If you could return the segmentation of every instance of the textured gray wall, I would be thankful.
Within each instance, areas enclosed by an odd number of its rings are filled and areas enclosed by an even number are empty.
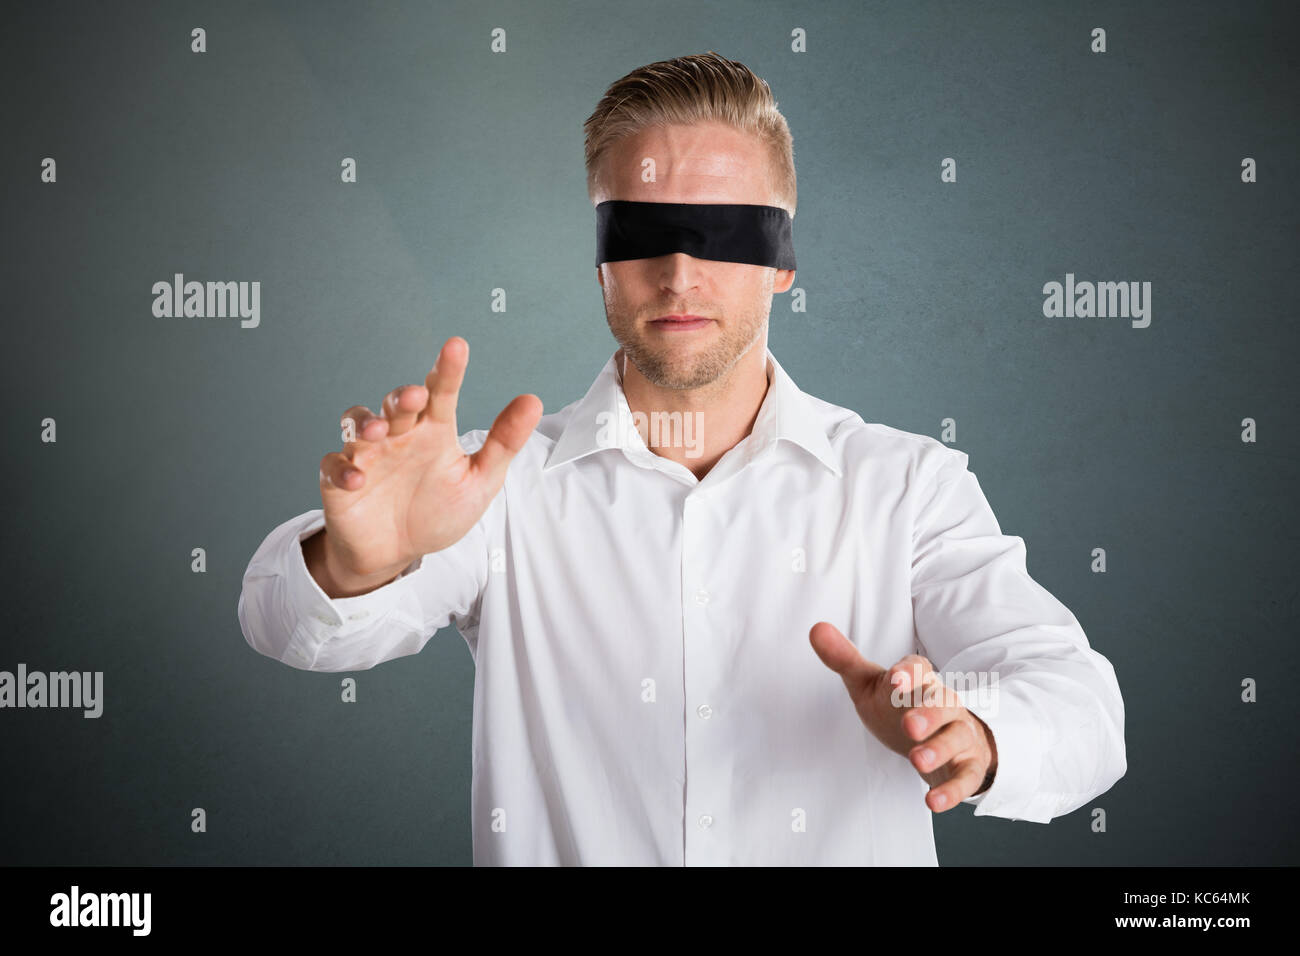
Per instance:
[[[316,462],[338,444],[338,414],[424,375],[448,335],[465,335],[473,353],[460,408],[461,431],[485,426],[514,394],[536,392],[551,412],[581,396],[613,348],[595,279],[593,213],[585,194],[581,125],[608,82],[649,61],[714,48],[767,78],[794,133],[801,196],[794,232],[808,312],[775,298],[769,345],[799,385],[870,420],[937,437],[947,416],[1005,531],[1026,538],[1031,574],[1075,611],[1094,645],[1114,663],[1127,706],[1128,775],[1088,807],[1044,826],[950,812],[935,818],[940,863],[1295,864],[1293,680],[1297,659],[1295,356],[1297,82],[1290,3],[721,3],[13,4],[5,33],[5,357],[3,429],[10,457],[0,473],[5,612],[0,668],[104,671],[104,714],[0,709],[0,862],[71,864],[468,863],[472,659],[453,628],[419,654],[359,674],[360,703],[339,703],[339,675],[302,673],[251,652],[234,617],[242,572],[273,525],[319,504]],[[261,281],[261,320],[154,318],[151,285],[177,272],[198,280]],[[1151,282],[1152,322],[1042,316],[1043,283],[1076,279]],[[360,182],[340,184],[339,161],[356,157]],[[191,808],[207,809],[208,833],[190,833]],[[492,288],[508,289],[508,313],[489,311]],[[1107,810],[1107,833],[1089,832],[1091,807]],[[489,52],[492,28],[507,29],[508,53]],[[1240,702],[1245,677],[1259,681],[1259,703]],[[190,52],[192,27],[207,29],[207,53]],[[1089,52],[1093,27],[1107,30],[1107,53]],[[1108,572],[1090,572],[1092,548],[1106,548]],[[57,159],[57,184],[40,182],[43,158]],[[193,547],[207,549],[207,573],[190,571]],[[1242,158],[1258,162],[1258,183],[1241,182]],[[939,181],[944,157],[957,160],[957,183]],[[807,30],[808,53],[790,52],[793,29]],[[39,440],[44,418],[57,420],[57,443]],[[1258,442],[1240,440],[1245,417],[1258,421]]]

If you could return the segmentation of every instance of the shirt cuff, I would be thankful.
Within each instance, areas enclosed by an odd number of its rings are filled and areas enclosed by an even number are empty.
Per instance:
[[[966,798],[961,802],[975,805],[974,816],[989,815],[1041,823],[1049,823],[1056,805],[1055,796],[1038,792],[1043,759],[1040,726],[1029,704],[1013,692],[996,686],[991,694],[980,691],[964,694],[957,692],[964,706],[987,724],[996,744],[998,764],[993,783],[983,793]]]
[[[325,526],[324,512],[317,508],[287,539],[285,561],[288,598],[298,622],[280,662],[302,669],[311,669],[322,646],[331,639],[348,635],[372,626],[386,615],[398,609],[418,614],[418,601],[413,607],[404,607],[404,601],[415,602],[407,578],[423,567],[425,555],[412,562],[392,581],[370,592],[350,597],[330,598],[307,569],[301,543]]]

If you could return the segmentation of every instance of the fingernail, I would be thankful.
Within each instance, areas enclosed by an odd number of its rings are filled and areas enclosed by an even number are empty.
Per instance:
[[[919,755],[923,764],[929,765],[935,760],[935,754],[930,748],[926,748],[921,751]]]
[[[935,797],[934,803],[937,808],[943,808],[947,803],[947,797],[943,793]]]

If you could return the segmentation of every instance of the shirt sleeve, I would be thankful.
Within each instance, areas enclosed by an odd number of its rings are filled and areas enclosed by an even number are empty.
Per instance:
[[[487,524],[494,510],[503,505],[504,495],[500,490],[484,514],[462,539],[441,551],[426,554],[411,563],[395,580],[362,595],[330,599],[307,569],[300,543],[325,525],[323,509],[317,509],[300,514],[276,527],[257,548],[244,575],[236,613],[245,639],[254,650],[296,668],[317,671],[351,671],[367,669],[385,661],[419,652],[435,632],[452,622],[467,638],[476,633],[481,600],[488,576]],[[487,431],[475,431],[461,438],[462,447],[481,445]]]
[[[1126,771],[1123,701],[1111,663],[1091,647],[1079,622],[1059,600],[1029,576],[1023,538],[1003,534],[963,451],[935,445],[937,464],[920,483],[924,489],[915,527],[912,590],[915,627],[921,650],[968,709],[989,725],[998,751],[998,769],[989,790],[962,801],[976,806],[975,813],[1043,823],[1074,810],[1111,787]]]

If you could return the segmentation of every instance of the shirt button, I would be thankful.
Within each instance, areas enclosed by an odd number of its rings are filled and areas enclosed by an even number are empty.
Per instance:
[[[697,709],[697,713],[700,718],[706,719],[710,718],[713,712],[711,707],[706,704],[702,704]]]
[[[698,823],[701,829],[707,829],[712,826],[714,821],[712,816],[705,814],[699,817]]]
[[[701,587],[696,593],[695,598],[696,602],[701,605],[705,605],[709,602],[710,596],[708,591]]]
[[[320,622],[329,626],[335,626],[335,622],[330,618],[322,614],[316,614],[315,617]]]
[[[349,619],[354,620],[358,620],[363,619],[369,616],[369,611],[362,610],[349,615]]]

